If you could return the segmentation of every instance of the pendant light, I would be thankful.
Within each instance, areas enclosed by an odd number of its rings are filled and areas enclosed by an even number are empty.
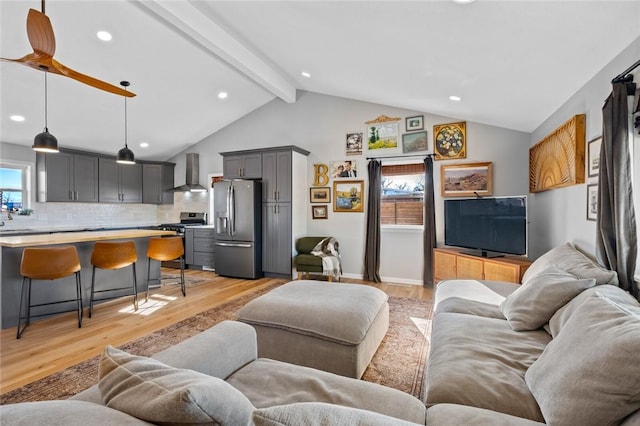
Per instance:
[[[55,153],[59,152],[57,138],[53,135],[49,133],[47,125],[47,74],[46,70],[44,73],[45,77],[45,126],[43,132],[35,136],[34,140],[34,144],[32,145],[32,149],[40,152]]]
[[[128,148],[127,141],[127,98],[128,97],[124,96],[124,101],[125,105],[124,112],[124,120],[125,140],[125,144],[124,148],[120,149],[117,155],[117,163],[124,164],[135,164],[135,159],[133,151]],[[130,84],[128,81],[121,81],[119,85],[124,86],[125,92]]]

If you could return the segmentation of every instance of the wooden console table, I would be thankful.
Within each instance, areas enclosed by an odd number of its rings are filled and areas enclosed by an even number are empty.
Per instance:
[[[508,256],[492,258],[485,258],[462,253],[463,250],[450,248],[434,248],[434,282],[438,282],[445,279],[469,279],[503,281],[516,283],[520,283],[525,272],[532,262],[525,258],[514,256]]]

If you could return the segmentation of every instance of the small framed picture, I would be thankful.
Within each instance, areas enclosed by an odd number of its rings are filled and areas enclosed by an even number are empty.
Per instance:
[[[458,122],[456,123],[452,123],[437,125],[434,126],[433,133],[435,160],[459,159],[466,158],[466,122]]]
[[[474,196],[488,196],[492,195],[492,162],[480,162],[476,163],[466,163],[451,165],[441,165],[441,195],[444,197],[461,196],[465,197]]]
[[[331,201],[331,187],[311,187],[310,190],[310,203],[327,203]]]
[[[598,184],[587,184],[587,210],[586,219],[589,221],[597,221],[598,199]]]
[[[423,115],[418,115],[420,116],[406,117],[405,120],[405,127],[406,131],[423,130],[424,128],[424,122]]]
[[[313,205],[312,207],[311,205],[312,213],[312,218],[315,219],[327,219],[328,217],[328,210],[327,205]]]
[[[402,145],[403,153],[409,153],[427,151],[428,147],[427,132],[425,131],[420,131],[422,132],[406,133],[402,135]]]
[[[602,140],[602,137],[598,137],[588,142],[588,161],[587,165],[588,171],[588,177],[597,177],[599,173],[599,168],[600,152]]]
[[[346,134],[346,155],[361,155],[363,148],[363,132],[350,132]]]
[[[357,177],[357,161],[353,160],[345,160],[343,161],[332,161],[330,168],[330,176],[332,179],[355,178]]]
[[[363,212],[363,199],[364,181],[361,180],[357,181],[334,181],[333,185],[334,187],[334,193],[333,208],[334,212]]]

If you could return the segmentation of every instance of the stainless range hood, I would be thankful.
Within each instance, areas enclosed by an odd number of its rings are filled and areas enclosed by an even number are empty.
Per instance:
[[[199,153],[186,153],[186,183],[173,189],[173,191],[178,192],[204,192],[208,189],[198,183],[199,175]]]

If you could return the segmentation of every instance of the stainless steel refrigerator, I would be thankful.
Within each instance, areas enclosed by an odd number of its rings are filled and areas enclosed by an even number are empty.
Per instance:
[[[215,265],[216,273],[223,276],[254,279],[263,276],[262,267],[262,257],[261,182],[250,180],[224,180],[215,183],[214,189]]]

